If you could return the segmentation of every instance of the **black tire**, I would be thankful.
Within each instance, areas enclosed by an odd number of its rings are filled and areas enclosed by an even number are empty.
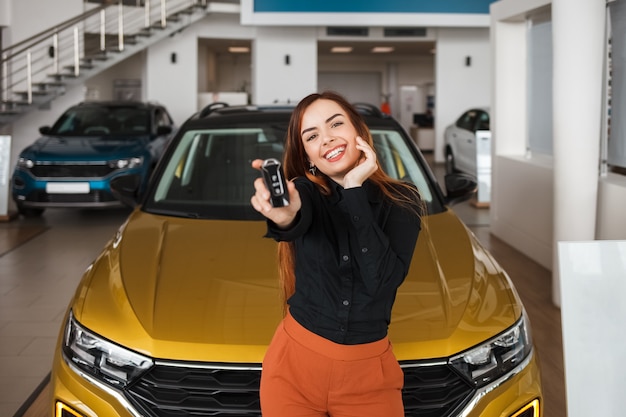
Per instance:
[[[40,208],[25,207],[19,204],[17,206],[19,214],[25,217],[40,217],[46,209]]]
[[[450,148],[446,149],[445,162],[445,166],[446,174],[452,174],[458,172],[458,171],[455,166],[455,159],[453,154]]]

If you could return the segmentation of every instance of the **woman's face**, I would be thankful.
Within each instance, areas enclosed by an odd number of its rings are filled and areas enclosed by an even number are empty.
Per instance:
[[[309,160],[320,171],[328,176],[336,182],[342,184],[344,175],[356,166],[361,156],[361,151],[356,149],[356,141],[357,131],[345,112],[340,105],[331,100],[319,99],[314,102],[304,111],[301,126],[301,135],[304,148]]]

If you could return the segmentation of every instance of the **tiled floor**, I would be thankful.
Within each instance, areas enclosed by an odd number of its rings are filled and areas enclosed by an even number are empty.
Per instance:
[[[0,416],[14,416],[51,370],[52,356],[62,318],[68,303],[83,272],[123,221],[128,214],[128,210],[90,211],[57,209],[46,212],[41,218],[35,219],[20,218],[8,223],[0,223],[1,243],[13,238],[19,246],[11,248],[0,246]]]
[[[48,211],[39,219],[18,219],[8,223],[0,223],[0,416],[48,417],[47,390],[38,395],[50,370],[57,333],[68,302],[82,273],[129,214],[127,210],[90,211],[58,209]],[[550,273],[489,234],[489,209],[477,208],[469,202],[454,206],[455,211],[509,272],[526,306],[533,325],[534,335],[541,360],[546,408],[545,415],[549,417],[562,417],[566,415],[560,320],[560,312],[550,303]],[[434,165],[437,178],[443,177],[443,167]],[[28,407],[35,398],[34,407]]]

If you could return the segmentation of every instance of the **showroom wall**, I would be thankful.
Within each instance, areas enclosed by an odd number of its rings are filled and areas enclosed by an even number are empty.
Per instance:
[[[323,58],[318,61],[317,44],[321,30],[316,27],[284,27],[241,25],[239,13],[210,13],[205,18],[88,80],[85,85],[71,89],[47,109],[36,111],[18,120],[15,125],[5,129],[13,135],[12,160],[13,165],[18,153],[38,136],[37,127],[50,123],[72,104],[85,99],[105,99],[113,97],[113,86],[116,80],[141,80],[142,99],[159,101],[167,105],[177,123],[181,123],[198,109],[198,96],[208,85],[205,81],[213,64],[200,45],[203,38],[244,39],[253,44],[253,54],[247,59],[220,58],[215,66],[219,75],[217,89],[230,92],[247,81],[238,79],[235,74],[249,74],[249,89],[253,101],[264,102],[296,100],[317,89],[317,72],[346,72],[363,70],[380,72],[383,90],[387,89],[390,82],[398,89],[392,99],[398,100],[400,87],[404,85],[426,86],[430,94],[435,90],[436,136],[436,150],[443,149],[443,128],[455,120],[464,107],[487,104],[490,96],[490,59],[488,19],[481,17],[466,18],[458,16],[445,19],[445,25],[460,25],[462,29],[443,27],[429,29],[429,40],[435,39],[437,53],[433,57],[414,59],[390,56],[389,61],[382,64],[379,58],[342,61],[338,58]],[[31,17],[25,8],[36,9],[42,0],[11,1],[16,13],[10,29],[32,30],[19,36],[27,36],[63,18],[52,13],[42,17],[36,28],[31,25]],[[75,14],[82,12],[83,2],[76,0],[63,0],[69,7],[58,7],[60,1],[56,1],[56,9],[65,11],[78,8]],[[464,65],[467,55],[472,57],[471,66]],[[286,55],[290,55],[290,65],[284,65]],[[397,101],[391,110],[397,112],[400,105]],[[176,60],[171,59],[175,52]]]
[[[435,159],[438,163],[444,161],[443,131],[447,125],[452,123],[466,110],[472,107],[489,107],[491,100],[492,85],[491,70],[491,47],[489,41],[489,29],[459,28],[439,28],[437,32],[436,74],[436,87],[435,91],[436,109],[435,130],[436,138]]]
[[[617,240],[626,238],[626,224],[623,220],[623,208],[626,203],[626,180],[624,175],[599,170],[602,164],[599,158],[602,134],[601,126],[603,81],[602,63],[604,23],[603,8],[593,4],[585,4],[594,12],[582,13],[580,9],[564,9],[566,21],[553,22],[553,32],[559,32],[554,45],[554,118],[551,138],[554,142],[554,156],[528,153],[528,109],[533,106],[528,93],[528,15],[549,12],[554,2],[549,0],[535,0],[524,4],[511,0],[503,0],[492,5],[492,41],[494,57],[494,102],[492,132],[494,136],[492,196],[490,215],[492,233],[553,272],[553,301],[560,306],[556,245],[559,241]],[[584,33],[578,32],[582,22],[586,29]]]
[[[83,0],[62,0],[62,8],[59,1],[25,0],[0,0],[0,26],[5,26],[9,28],[3,32],[5,45],[14,44],[24,40],[39,32],[64,21],[83,12],[84,3]]]

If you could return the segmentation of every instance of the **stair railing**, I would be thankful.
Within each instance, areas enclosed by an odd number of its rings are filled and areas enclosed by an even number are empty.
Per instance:
[[[106,55],[123,51],[128,44],[137,42],[138,36],[149,36],[150,32],[167,26],[168,17],[182,13],[195,7],[207,8],[207,0],[138,0],[134,3],[127,0],[114,0],[93,7],[85,12],[0,51],[0,110],[5,111],[36,103],[38,97],[56,93],[61,94],[64,87],[64,80],[79,77],[83,68],[91,68],[98,59],[106,59]]]

